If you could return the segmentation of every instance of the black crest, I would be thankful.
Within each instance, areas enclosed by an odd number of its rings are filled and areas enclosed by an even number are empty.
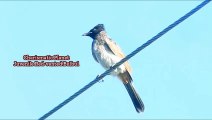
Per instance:
[[[97,25],[93,28],[87,33],[83,34],[83,36],[89,36],[94,39],[96,35],[102,31],[105,31],[105,29],[103,24],[99,24]]]

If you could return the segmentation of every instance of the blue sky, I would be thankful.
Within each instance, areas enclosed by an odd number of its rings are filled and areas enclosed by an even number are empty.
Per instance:
[[[0,92],[1,96],[0,105],[0,118],[37,119],[74,93],[104,71],[102,67],[94,61],[90,51],[92,39],[80,36],[84,33],[88,31],[97,24],[102,23],[105,25],[107,32],[121,47],[124,52],[128,54],[167,26],[199,4],[201,1],[111,1],[59,1],[0,1],[0,49],[1,53],[0,66],[1,75],[0,78]],[[128,94],[121,82],[117,78],[110,76],[105,77],[104,81],[96,84],[48,118],[55,119],[95,119],[127,119],[131,118],[138,119],[192,118],[212,118],[211,108],[212,94],[212,80],[212,63],[211,45],[212,33],[212,4],[205,5],[205,7],[152,44],[134,57],[129,61],[133,69],[132,75],[135,87],[142,99],[145,105],[145,109],[144,113],[138,114],[135,110]],[[33,55],[70,55],[72,61],[80,61],[80,67],[13,67],[13,61],[23,61],[22,56],[26,54]]]

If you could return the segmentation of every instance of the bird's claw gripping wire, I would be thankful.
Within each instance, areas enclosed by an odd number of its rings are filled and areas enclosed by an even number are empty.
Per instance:
[[[114,69],[113,71],[114,71],[118,68],[115,69],[113,68],[114,66],[115,65],[110,66],[109,70],[110,69]],[[107,75],[111,75],[112,73],[111,72]]]

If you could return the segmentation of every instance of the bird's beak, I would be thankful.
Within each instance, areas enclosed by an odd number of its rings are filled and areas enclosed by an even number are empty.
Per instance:
[[[85,33],[81,36],[88,36],[92,33],[90,32],[86,33]]]

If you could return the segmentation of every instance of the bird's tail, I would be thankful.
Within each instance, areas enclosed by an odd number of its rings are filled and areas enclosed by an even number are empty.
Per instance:
[[[125,87],[127,90],[132,101],[137,112],[139,113],[144,111],[144,105],[140,97],[136,91],[133,85],[132,84],[132,79],[129,73],[127,74],[125,73],[119,76],[119,78],[123,81],[123,80],[126,81],[122,83],[124,83]]]
[[[142,101],[137,92],[136,92],[134,87],[131,82],[128,82],[130,83],[124,84],[129,94],[134,105],[137,112],[139,113],[144,111],[144,105]]]

